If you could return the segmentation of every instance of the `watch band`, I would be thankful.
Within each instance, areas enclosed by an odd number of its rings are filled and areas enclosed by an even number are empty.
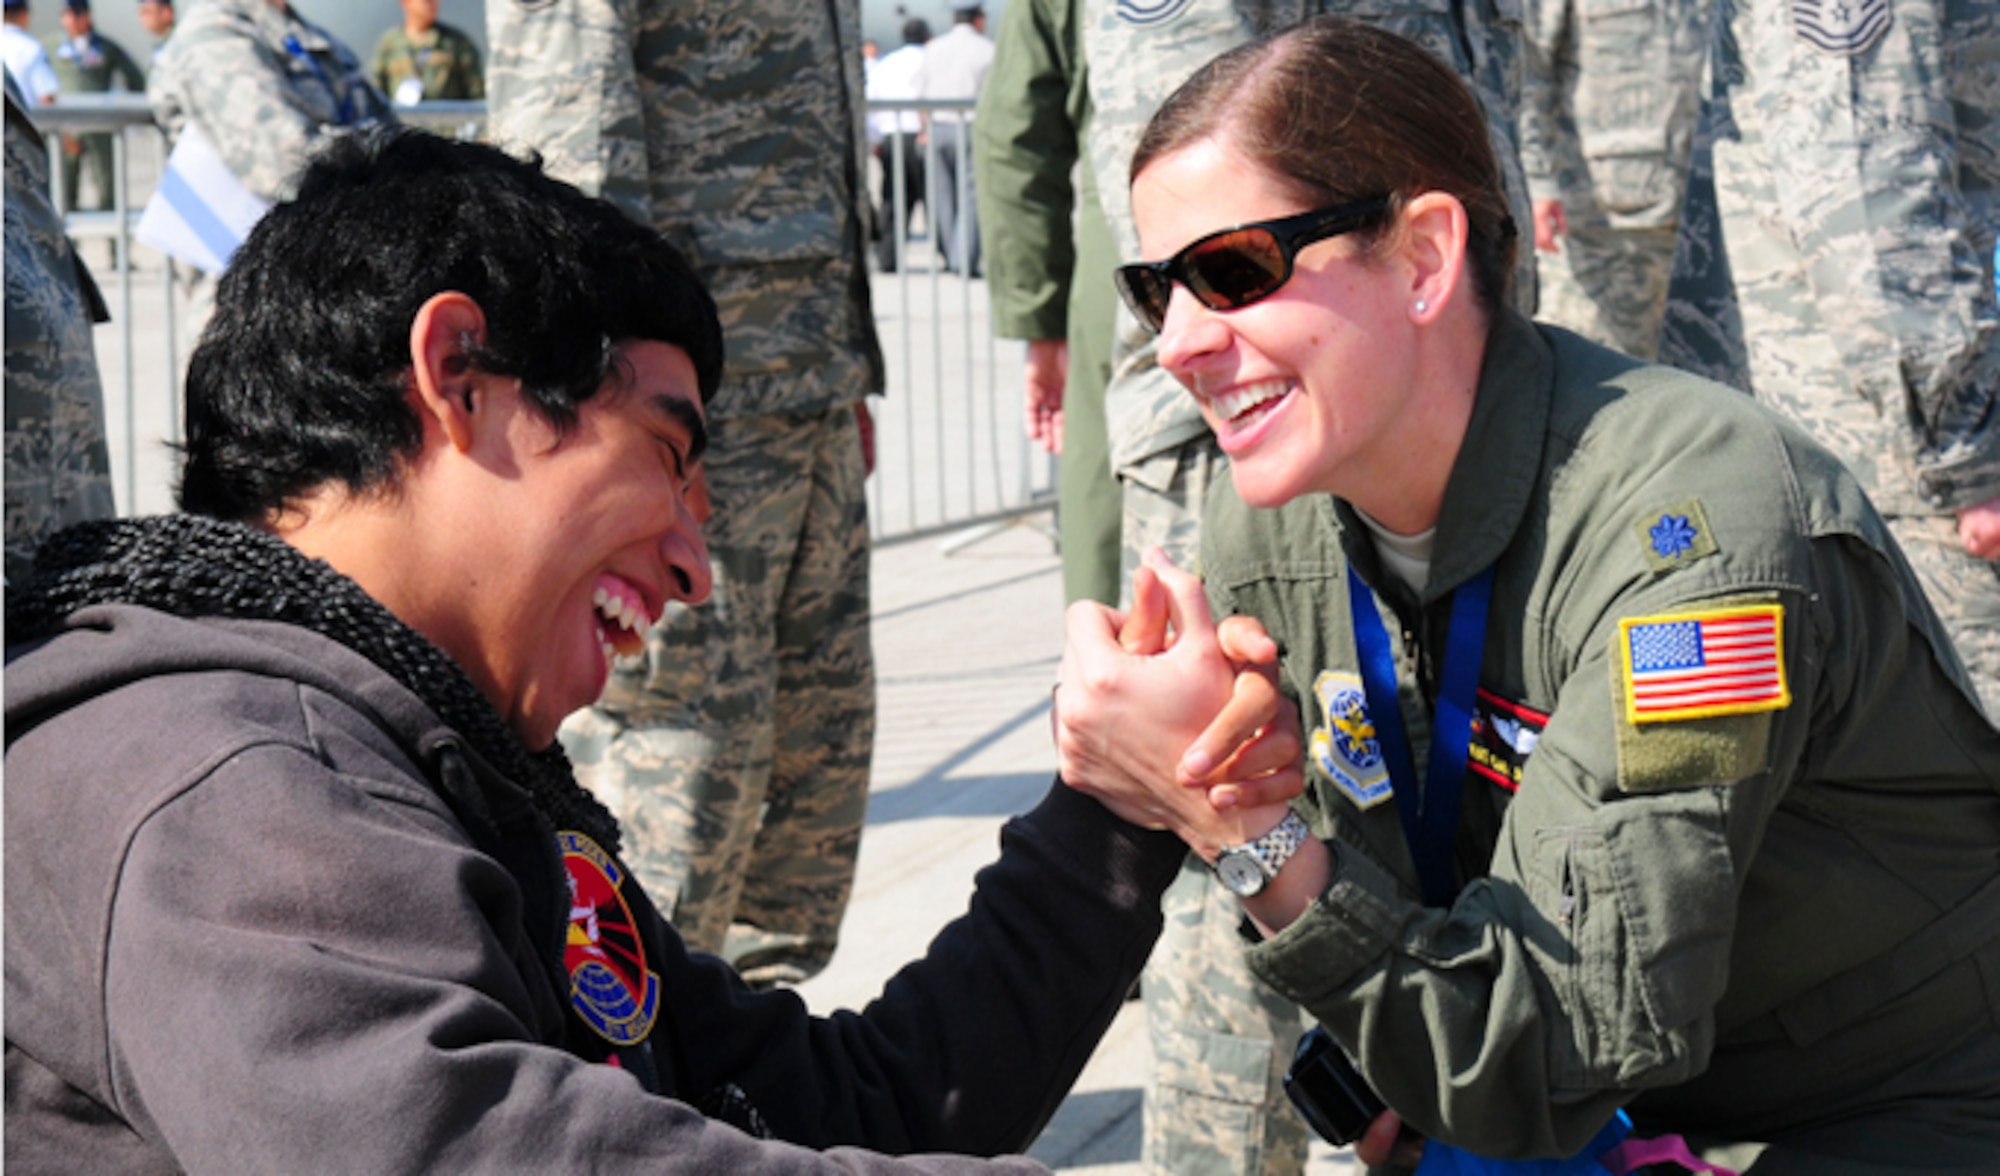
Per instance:
[[[1251,897],[1260,892],[1311,835],[1308,826],[1296,811],[1288,811],[1284,819],[1273,829],[1245,844],[1225,848],[1219,853],[1213,868],[1227,889],[1242,897]]]

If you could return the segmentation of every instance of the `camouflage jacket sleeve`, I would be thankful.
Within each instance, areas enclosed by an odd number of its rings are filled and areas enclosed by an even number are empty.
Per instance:
[[[1559,199],[1587,176],[1569,103],[1577,69],[1575,8],[1571,0],[1528,0],[1522,45],[1521,156],[1531,199]]]
[[[1019,0],[1001,14],[994,62],[980,95],[972,138],[994,330],[1004,338],[1051,339],[1065,336],[1068,297],[1075,256],[1072,219],[1076,195],[1070,182],[1089,115],[1080,37],[1074,23],[1076,0]]]
[[[2000,314],[1996,314],[1993,261],[1995,188],[2000,185],[2000,126],[1993,117],[1994,61],[2000,52],[2000,6],[1989,0],[1871,0],[1853,7],[1857,22],[1847,30],[1808,33],[1808,6],[1799,0],[1740,0],[1729,27],[1750,84],[1738,87],[1732,101],[1761,120],[1776,201],[1758,215],[1778,219],[1804,258],[1808,293],[1855,389],[1900,433],[1916,467],[1921,496],[1936,505],[1957,510],[2000,495]]]
[[[48,201],[48,162],[41,134],[18,104],[11,75],[7,86],[5,144],[5,319],[4,522],[6,579],[16,585],[26,578],[38,542],[62,526],[115,514],[99,374],[94,354],[85,270],[64,233],[63,222]]]
[[[490,134],[494,141],[511,148],[531,147],[543,154],[548,172],[616,204],[635,220],[652,225],[644,117],[633,50],[640,15],[633,0],[559,0],[531,5],[518,0],[487,0],[490,62],[487,78]]]

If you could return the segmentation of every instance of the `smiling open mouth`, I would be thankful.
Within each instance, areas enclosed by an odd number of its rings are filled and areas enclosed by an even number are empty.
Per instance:
[[[1211,403],[1217,416],[1232,426],[1239,428],[1248,425],[1271,406],[1284,397],[1293,388],[1290,381],[1268,380],[1227,391],[1214,397]]]
[[[646,612],[643,602],[616,589],[598,586],[593,593],[593,606],[600,620],[595,630],[607,662],[617,670],[635,670],[643,660],[646,631],[651,627],[652,619]]]

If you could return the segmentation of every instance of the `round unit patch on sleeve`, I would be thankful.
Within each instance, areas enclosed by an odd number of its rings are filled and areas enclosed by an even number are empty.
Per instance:
[[[658,1011],[660,980],[647,966],[641,934],[620,889],[625,874],[617,862],[585,834],[562,830],[557,836],[571,897],[564,962],[571,978],[571,1001],[580,1018],[602,1037],[620,1047],[636,1045],[649,1035]]]
[[[1634,725],[1783,709],[1791,703],[1783,659],[1783,605],[1757,604],[1623,619],[1619,623],[1614,673],[1620,673],[1626,720]]]

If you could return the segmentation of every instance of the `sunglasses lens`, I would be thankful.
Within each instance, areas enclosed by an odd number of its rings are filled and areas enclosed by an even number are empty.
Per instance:
[[[1203,243],[1182,257],[1189,287],[1203,303],[1213,309],[1236,309],[1270,295],[1283,284],[1286,276],[1286,261],[1282,247],[1270,232],[1262,228],[1247,228],[1217,236]]]
[[[1154,267],[1142,264],[1120,266],[1115,272],[1115,282],[1122,297],[1135,316],[1151,330],[1156,333],[1162,328],[1167,307],[1171,297],[1171,279]]]

